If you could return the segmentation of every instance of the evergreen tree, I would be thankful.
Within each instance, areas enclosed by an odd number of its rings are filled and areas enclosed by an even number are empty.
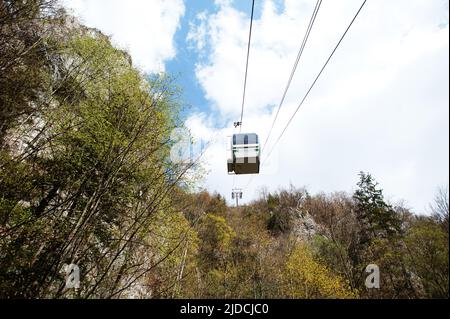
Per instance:
[[[372,239],[378,237],[389,238],[401,234],[401,222],[392,206],[385,202],[382,189],[378,188],[378,185],[371,175],[360,171],[360,179],[358,183],[358,187],[353,196],[356,205],[355,210],[356,217],[359,222],[360,228],[360,244],[365,245]]]

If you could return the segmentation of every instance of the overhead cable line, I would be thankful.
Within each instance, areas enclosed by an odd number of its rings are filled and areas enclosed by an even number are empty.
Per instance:
[[[292,70],[280,102],[274,119],[266,139],[261,149],[261,153],[263,153],[268,141],[270,137],[281,108],[283,104],[295,72],[302,55],[307,42],[314,23],[322,2],[322,0],[317,0],[314,10],[311,17],[300,47],[294,64]]]
[[[245,72],[244,80],[244,84],[242,100],[242,104],[240,122],[240,133],[242,130],[242,125],[244,110],[245,99],[246,93],[247,78],[248,70],[249,58],[251,41],[252,31],[254,8],[255,0],[252,0],[252,5],[250,23],[249,34],[248,41],[247,54]]]
[[[343,40],[356,19],[364,6],[368,0],[364,0],[362,4],[358,10],[348,26],[335,47],[326,61],[322,68],[318,74],[310,87],[303,98],[295,111],[284,128],[282,132],[277,139],[274,145],[268,154],[265,158],[264,162],[269,158],[276,146],[279,142],[286,131],[288,127],[291,123],[294,117],[300,108],[303,104],[319,78],[328,64],[331,59]]]
[[[241,112],[240,121],[234,123],[235,129],[238,125],[240,127],[239,131],[241,134],[242,128],[243,117],[244,111],[246,92],[247,80],[248,70],[249,60],[251,41],[254,12],[254,8],[255,0],[252,0],[252,6],[251,10],[250,23],[248,41],[247,52],[245,69],[244,82],[242,100]],[[236,176],[233,176],[233,189],[235,186],[236,180]]]

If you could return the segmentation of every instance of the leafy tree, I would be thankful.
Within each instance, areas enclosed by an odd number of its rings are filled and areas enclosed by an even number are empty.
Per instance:
[[[235,274],[235,269],[230,262],[230,258],[232,251],[232,240],[236,235],[232,228],[228,225],[223,217],[216,216],[208,213],[202,220],[199,226],[198,235],[200,240],[199,249],[199,261],[202,274],[202,280],[199,287],[200,291],[203,291],[203,296],[208,297],[215,297],[225,298],[230,295],[229,285],[229,281]]]
[[[124,288],[138,281],[168,258],[149,259],[143,264],[138,257],[144,247],[148,247],[148,230],[154,223],[154,216],[172,205],[167,196],[191,166],[169,162],[171,142],[170,133],[175,126],[179,125],[176,98],[177,91],[171,86],[169,78],[159,77],[144,79],[138,70],[134,69],[128,54],[112,47],[108,38],[96,31],[76,26],[61,46],[58,56],[61,76],[52,80],[54,89],[48,92],[52,103],[36,115],[36,121],[21,125],[16,133],[11,132],[27,146],[16,150],[14,154],[4,150],[2,161],[2,190],[0,215],[2,220],[1,238],[0,271],[3,286],[2,295],[8,297],[65,297],[64,278],[60,271],[64,264],[78,263],[83,273],[83,285],[78,294],[79,298],[120,296]],[[15,172],[22,166],[24,175],[18,177]],[[168,249],[167,254],[177,253]]]
[[[415,275],[419,277],[426,293],[429,298],[448,298],[449,294],[448,290],[449,284],[449,257],[448,234],[443,231],[439,224],[428,218],[419,218],[408,231],[405,241],[407,248],[406,258],[410,268]]]
[[[227,257],[231,252],[231,246],[232,240],[235,236],[234,232],[223,217],[216,216],[212,214],[207,214],[201,222],[199,228],[198,235],[201,241],[200,250],[201,255],[205,260],[205,265],[212,267],[219,266]]]
[[[8,130],[23,122],[29,121],[46,105],[46,101],[42,99],[42,95],[48,90],[53,72],[55,53],[58,49],[58,44],[52,36],[54,28],[63,29],[60,22],[62,15],[54,1],[48,0],[13,1],[1,0],[0,5],[0,147],[11,141],[5,140]]]

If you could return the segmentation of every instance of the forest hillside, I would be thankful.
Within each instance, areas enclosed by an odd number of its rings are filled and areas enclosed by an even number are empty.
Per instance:
[[[170,161],[171,148],[177,142],[171,139],[173,128],[183,128],[183,105],[177,88],[168,74],[146,75],[134,67],[130,54],[114,47],[109,38],[97,30],[85,27],[51,0],[0,1],[0,298],[437,298],[448,297],[448,217],[449,209],[448,192],[442,189],[430,203],[428,215],[414,215],[405,207],[394,205],[385,200],[381,187],[369,173],[360,172],[355,193],[310,194],[308,190],[292,186],[275,192],[261,191],[258,200],[241,207],[229,207],[221,195],[194,191],[202,173],[200,162],[176,163]],[[68,269],[78,271],[74,285],[67,285]],[[374,265],[379,269],[380,281],[367,279]]]

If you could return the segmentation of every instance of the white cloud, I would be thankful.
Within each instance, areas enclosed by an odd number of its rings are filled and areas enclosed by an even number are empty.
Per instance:
[[[359,170],[370,171],[380,183],[389,199],[396,201],[403,199],[417,212],[422,212],[438,186],[449,184],[449,143],[448,2],[439,0],[369,1],[286,133],[277,149],[279,157],[277,173],[268,173],[264,166],[260,176],[255,177],[244,195],[248,199],[254,198],[256,189],[264,185],[273,190],[290,182],[298,186],[307,186],[312,192],[325,191],[354,190]],[[264,0],[262,16],[254,21],[244,122],[244,131],[256,131],[264,141],[286,82],[313,9],[314,1],[285,0],[284,11],[278,13],[272,1]],[[217,12],[202,19],[201,28],[192,27],[189,38],[200,51],[210,47],[206,61],[198,61],[196,75],[211,105],[220,115],[215,124],[229,127],[239,118],[248,32],[249,16],[234,9],[229,1],[221,1]],[[269,144],[273,143],[356,11],[362,1],[324,1]],[[223,142],[211,146],[211,154],[205,161],[211,170],[205,186],[228,196],[234,179],[226,175],[226,159]],[[210,133],[231,134],[233,129],[217,130],[210,124],[204,126]],[[245,187],[250,177],[236,177],[236,186]]]
[[[173,38],[185,9],[183,0],[173,0],[169,1],[159,0],[133,0],[129,1],[111,0],[61,0],[64,5],[69,8],[88,26],[97,28],[108,35],[112,36],[113,42],[120,47],[128,50],[132,57],[135,64],[146,72],[155,72],[164,71],[164,62],[174,57],[176,53]]]

